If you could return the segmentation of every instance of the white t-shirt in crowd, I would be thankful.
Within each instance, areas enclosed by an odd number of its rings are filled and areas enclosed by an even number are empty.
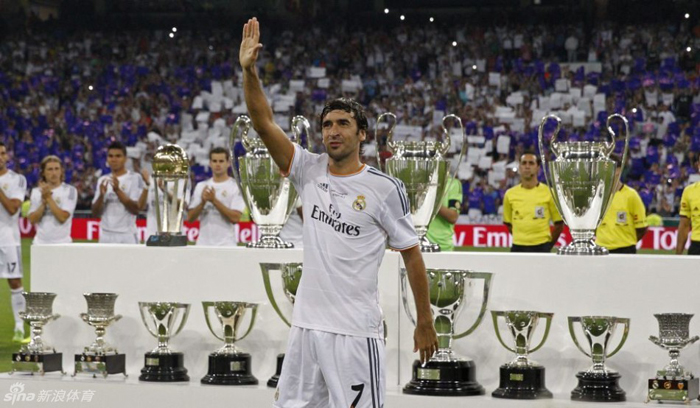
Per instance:
[[[207,202],[204,207],[199,217],[200,223],[197,245],[216,246],[237,246],[237,241],[235,226],[230,221],[221,214],[211,202]],[[239,188],[234,179],[229,177],[225,182],[214,182],[213,178],[201,182],[197,184],[192,195],[189,207],[191,209],[197,207],[202,201],[202,193],[205,187],[214,187],[216,198],[229,208],[241,212],[245,211],[245,203]]]
[[[21,245],[19,226],[19,221],[20,211],[18,210],[14,215],[10,215],[8,211],[0,204],[0,241],[2,246],[17,246]],[[25,177],[9,169],[3,176],[0,176],[0,187],[8,199],[17,199],[23,202],[26,194],[27,184]]]
[[[302,198],[304,220],[303,229],[304,254],[303,258],[304,268],[293,311],[293,324],[298,327],[340,334],[383,339],[382,315],[378,297],[378,271],[387,245],[398,250],[408,249],[418,244],[403,183],[367,165],[353,175],[335,176],[329,172],[327,154],[313,154],[296,145],[289,177]]]
[[[68,218],[64,223],[60,223],[56,218],[50,208],[46,206],[42,217],[36,227],[36,234],[32,244],[47,244],[72,243],[71,235],[72,219],[77,202],[77,192],[76,188],[63,182],[62,184],[52,190],[52,196],[58,207],[70,214]],[[41,188],[33,188],[30,195],[30,213],[36,211],[42,204]]]
[[[118,233],[137,233],[136,220],[137,216],[129,212],[126,208],[119,200],[110,183],[108,183],[107,190],[105,195],[103,211],[100,222],[100,230]],[[145,183],[141,175],[130,170],[121,176],[117,177],[119,183],[119,187],[133,201],[138,201],[143,191],[146,187]],[[112,178],[112,174],[108,174],[100,177],[97,182],[93,203],[96,202],[100,195],[100,186],[103,180],[107,180]]]

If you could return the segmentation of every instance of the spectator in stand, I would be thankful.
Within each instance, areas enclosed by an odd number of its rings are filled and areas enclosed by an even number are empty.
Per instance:
[[[427,233],[427,237],[431,242],[439,244],[442,251],[454,251],[454,237],[455,225],[457,222],[460,214],[461,202],[463,196],[461,183],[456,178],[449,178],[443,201],[437,214],[429,226]]]
[[[688,255],[700,255],[700,182],[695,182],[685,188],[681,199],[680,212],[680,222],[677,234],[677,239],[676,254],[681,255],[684,253],[689,231],[692,230],[690,246],[688,250]],[[700,172],[700,159],[696,164],[697,167]]]
[[[72,243],[71,232],[72,218],[77,202],[77,192],[76,188],[64,182],[65,174],[60,158],[52,154],[42,159],[40,166],[40,179],[39,186],[32,189],[30,196],[30,206],[28,219],[36,228],[36,234],[33,241],[34,245]]]

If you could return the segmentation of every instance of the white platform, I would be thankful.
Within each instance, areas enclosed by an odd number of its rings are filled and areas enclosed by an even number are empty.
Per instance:
[[[32,248],[32,288],[36,291],[52,291],[58,294],[54,310],[64,316],[47,326],[45,338],[64,353],[64,368],[72,372],[72,355],[91,342],[94,333],[78,316],[86,307],[81,293],[91,291],[120,293],[115,310],[126,316],[107,331],[107,339],[127,355],[127,369],[131,376],[124,385],[122,380],[61,380],[98,387],[106,394],[120,395],[122,387],[140,387],[135,394],[161,401],[172,399],[174,406],[189,406],[188,398],[198,401],[211,398],[209,406],[230,406],[231,399],[251,402],[240,406],[268,406],[274,393],[262,386],[221,390],[199,385],[198,381],[206,372],[207,354],[220,345],[206,327],[200,303],[204,300],[242,300],[263,302],[253,333],[238,345],[253,355],[253,371],[262,384],[273,374],[276,355],[284,350],[288,330],[267,302],[258,262],[289,262],[302,260],[301,250],[284,251],[187,247],[179,249],[148,248],[141,246],[74,244]],[[547,368],[547,386],[555,395],[555,401],[529,402],[496,400],[489,397],[449,398],[435,399],[401,395],[399,387],[410,379],[410,366],[415,356],[412,352],[412,328],[400,303],[398,271],[400,264],[400,254],[387,252],[380,269],[381,304],[389,327],[387,347],[387,380],[389,387],[386,407],[455,406],[474,401],[480,408],[510,405],[553,407],[578,405],[568,401],[569,393],[576,385],[575,373],[590,367],[590,360],[574,347],[566,326],[566,315],[613,315],[632,318],[629,339],[619,354],[609,359],[608,366],[622,373],[621,386],[628,392],[627,406],[641,406],[645,396],[646,380],[669,361],[666,353],[648,340],[648,336],[657,334],[659,328],[652,314],[662,312],[696,312],[700,307],[696,292],[700,282],[696,259],[687,257],[640,255],[636,256],[613,255],[599,258],[561,257],[551,254],[457,253],[424,255],[428,268],[470,269],[494,274],[489,310],[522,309],[554,312],[555,316],[548,342],[532,357]],[[155,346],[155,339],[148,334],[138,314],[136,301],[180,301],[194,304],[185,330],[170,343],[174,349],[185,353],[185,363],[193,381],[188,385],[138,384],[136,379],[143,364],[143,354]],[[491,320],[488,314],[482,324],[472,335],[454,342],[455,352],[476,361],[478,381],[490,392],[498,386],[498,367],[513,358],[497,341]],[[473,298],[457,324],[458,331],[470,325],[476,314],[481,288],[478,283],[473,289]],[[695,373],[700,372],[698,343],[681,352],[681,362]],[[290,312],[291,306],[281,296],[279,276],[273,276],[279,303]],[[0,395],[4,395],[14,379],[2,376]],[[38,380],[52,382],[48,377],[43,379],[31,378],[24,381],[27,389]],[[691,322],[691,334],[700,334],[700,322]],[[619,338],[618,332],[612,342],[614,346]],[[539,328],[534,340],[542,336]]]

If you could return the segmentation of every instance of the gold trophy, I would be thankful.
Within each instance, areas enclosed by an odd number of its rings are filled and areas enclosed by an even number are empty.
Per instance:
[[[160,246],[164,247],[187,246],[187,238],[182,232],[183,220],[187,198],[187,185],[189,181],[189,162],[186,152],[178,145],[170,144],[159,147],[154,156],[152,164],[153,170],[153,179],[155,195],[155,210],[157,222],[157,234],[149,237],[146,243],[147,246]]]

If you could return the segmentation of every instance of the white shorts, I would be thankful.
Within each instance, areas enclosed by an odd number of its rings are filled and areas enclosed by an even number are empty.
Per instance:
[[[122,233],[105,231],[101,230],[98,242],[101,243],[126,244],[138,244],[138,239],[136,233]]]
[[[11,279],[22,278],[23,274],[23,270],[21,258],[21,246],[5,246],[0,248],[0,278],[7,279]]]
[[[273,406],[277,408],[348,408],[383,408],[385,393],[384,342],[378,339],[337,334],[292,326],[289,336],[288,346]]]

